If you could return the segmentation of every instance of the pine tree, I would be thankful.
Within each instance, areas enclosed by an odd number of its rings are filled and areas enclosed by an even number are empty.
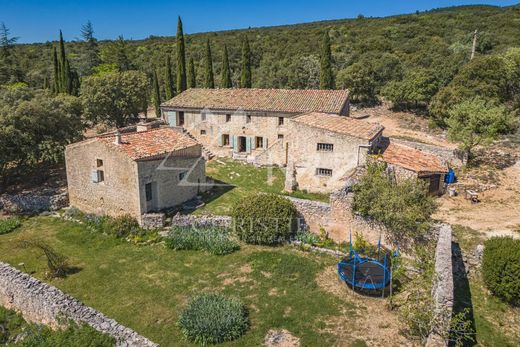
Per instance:
[[[321,48],[320,63],[321,67],[320,74],[320,89],[334,89],[334,79],[332,69],[332,59],[330,38],[328,32],[326,32],[323,37]]]
[[[112,49],[116,52],[114,53],[115,57],[115,60],[119,70],[124,71],[133,70],[133,65],[128,55],[128,49],[127,42],[121,34],[117,39],[112,45]]]
[[[223,59],[221,75],[221,88],[232,88],[231,72],[230,69],[229,64],[229,60],[227,47],[228,46],[224,45]]]
[[[211,89],[215,88],[214,81],[213,67],[212,60],[211,48],[209,39],[208,39],[206,44],[205,65],[205,88],[209,88]]]
[[[100,64],[101,60],[99,56],[99,51],[97,41],[94,37],[94,31],[93,26],[90,20],[81,27],[81,36],[85,43],[85,51],[84,56],[85,62],[84,73],[88,75],[92,73],[92,68]]]
[[[241,82],[240,84],[241,88],[251,88],[252,86],[251,60],[251,54],[249,42],[247,36],[244,36],[242,46],[241,69]]]
[[[194,62],[192,57],[191,56],[189,61],[188,68],[188,88],[196,88],[196,72]]]
[[[165,76],[165,95],[168,100],[174,97],[175,95],[175,86],[172,73],[171,60],[169,55],[167,55],[166,63]]]
[[[155,69],[153,71],[153,96],[154,108],[156,113],[156,117],[160,117],[161,113],[160,109],[161,99],[159,83],[157,73]]]
[[[176,37],[177,61],[177,75],[176,73],[177,81],[176,85],[177,93],[180,93],[187,89],[186,76],[186,67],[185,48],[185,44],[182,23],[180,16],[178,18],[177,34]]]

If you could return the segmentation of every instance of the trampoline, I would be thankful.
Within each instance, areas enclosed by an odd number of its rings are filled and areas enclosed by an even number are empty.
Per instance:
[[[345,258],[338,262],[338,274],[341,280],[346,283],[354,289],[358,289],[370,291],[383,290],[391,283],[392,277],[392,263],[398,263],[391,260],[397,256],[397,251],[390,255],[384,254],[381,260],[380,253],[380,241],[378,244],[377,258],[366,257],[359,254],[352,248],[352,242],[350,242],[350,250],[348,258]]]

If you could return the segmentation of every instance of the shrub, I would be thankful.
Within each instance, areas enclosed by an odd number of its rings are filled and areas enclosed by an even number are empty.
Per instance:
[[[320,241],[320,238],[315,234],[306,230],[305,230],[298,232],[295,237],[295,239],[305,244],[313,245],[313,246],[317,245]]]
[[[205,228],[183,227],[174,226],[171,230],[166,239],[166,245],[170,248],[176,250],[205,250],[216,255],[223,255],[231,253],[239,249],[240,247],[237,241],[232,238],[228,230],[226,229],[214,227]]]
[[[79,219],[83,218],[84,215],[82,211],[75,207],[71,207],[67,209],[64,211],[63,216],[65,219]]]
[[[249,322],[247,309],[238,299],[230,298],[214,293],[207,293],[198,296],[191,301],[185,310],[181,313],[178,324],[187,339],[201,345],[221,343],[225,341],[231,341],[236,339],[242,335],[249,327]]]
[[[295,229],[296,223],[296,210],[294,206],[288,199],[272,194],[258,194],[246,197],[237,202],[233,209],[234,227],[236,233],[240,239],[248,243],[255,244],[272,245],[283,242],[289,239]]]
[[[47,260],[47,265],[48,267],[47,278],[65,277],[69,268],[67,258],[63,255],[59,253],[46,243],[40,240],[22,240],[20,244],[24,248],[32,248],[37,249],[43,252]]]
[[[520,240],[514,239],[510,237],[497,237],[489,239],[485,243],[485,247],[482,262],[482,271],[485,284],[492,293],[503,300],[515,306],[520,306]]]
[[[21,222],[19,218],[15,217],[11,217],[9,218],[4,220],[0,220],[0,235],[9,233],[13,231],[21,225]]]
[[[103,228],[105,233],[116,236],[118,238],[123,238],[127,237],[131,235],[139,235],[142,231],[136,219],[129,215],[124,215],[119,217],[111,218],[107,218]]]

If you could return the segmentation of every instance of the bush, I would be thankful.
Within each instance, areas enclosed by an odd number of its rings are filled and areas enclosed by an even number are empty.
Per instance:
[[[172,228],[166,239],[166,245],[170,248],[176,250],[205,250],[216,255],[223,255],[231,253],[239,249],[240,247],[237,241],[232,238],[228,230],[216,227],[210,228],[178,227],[172,227]]]
[[[178,324],[185,336],[191,341],[201,345],[221,343],[234,340],[241,336],[249,328],[249,322],[247,309],[238,299],[228,298],[219,294],[211,293],[207,293],[198,296],[190,302],[186,309],[181,313]]]
[[[489,239],[485,243],[485,247],[482,262],[482,271],[485,284],[492,293],[506,302],[516,306],[520,306],[520,240],[514,239],[510,237],[497,237]]]
[[[14,217],[9,218],[4,220],[0,220],[0,235],[9,233],[13,231],[21,225],[21,222],[19,218],[15,217]]]
[[[129,215],[124,215],[118,217],[112,218],[108,218],[103,224],[103,229],[105,233],[116,236],[118,238],[125,238],[131,235],[137,235],[141,233],[142,229],[135,218]]]
[[[295,229],[297,212],[294,206],[288,199],[272,194],[258,194],[246,197],[237,202],[233,209],[234,227],[236,233],[240,239],[248,243],[255,244],[272,245],[283,242],[289,239]]]
[[[47,261],[47,265],[48,269],[47,276],[48,278],[52,278],[65,277],[69,269],[67,258],[52,247],[43,241],[39,240],[22,240],[19,245],[23,248],[31,248],[39,250],[45,255]]]

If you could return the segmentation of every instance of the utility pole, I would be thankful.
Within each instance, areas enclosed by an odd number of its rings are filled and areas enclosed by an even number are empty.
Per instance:
[[[472,60],[474,57],[476,49],[477,39],[478,30],[475,30],[474,32],[472,48],[470,60]]]

